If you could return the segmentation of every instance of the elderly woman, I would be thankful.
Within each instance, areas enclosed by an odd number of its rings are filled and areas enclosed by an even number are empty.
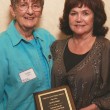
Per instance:
[[[6,31],[1,33],[0,36],[0,54],[1,52],[0,59],[0,106],[0,110],[35,110],[35,105],[34,100],[33,93],[45,90],[50,88],[51,87],[50,82],[51,82],[50,78],[51,74],[50,74],[52,63],[51,57],[50,48],[51,45],[54,40],[54,37],[47,31],[41,28],[35,29],[35,27],[38,23],[39,19],[41,16],[44,3],[44,0],[11,0],[10,10],[12,15],[14,19],[9,25]]]
[[[106,21],[106,14],[104,8],[104,4],[102,0],[66,0],[63,13],[63,17],[60,20],[60,27],[61,31],[65,33],[66,35],[70,35],[68,39],[55,41],[53,45],[52,46],[52,51],[53,55],[54,63],[52,71],[52,86],[55,87],[64,85],[68,85],[70,87],[73,98],[75,103],[76,109],[77,110],[110,110],[110,42],[109,40],[105,38],[108,28],[103,25]]]

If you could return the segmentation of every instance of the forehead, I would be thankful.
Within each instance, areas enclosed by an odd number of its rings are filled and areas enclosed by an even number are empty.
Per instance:
[[[71,10],[78,10],[76,9],[81,10],[88,10],[93,11],[87,6],[83,5],[81,6],[77,6],[72,8]]]
[[[40,0],[18,0],[18,2],[40,2]]]
[[[86,6],[90,8],[91,10],[92,5],[91,7],[92,4],[93,3],[88,0],[69,0],[71,1],[67,0],[67,5],[69,8],[70,9],[71,9],[75,7],[81,7]]]

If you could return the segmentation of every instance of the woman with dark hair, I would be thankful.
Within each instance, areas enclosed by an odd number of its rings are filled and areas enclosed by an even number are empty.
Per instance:
[[[64,9],[63,16],[64,17],[60,18],[60,27],[61,31],[67,35],[72,35],[73,33],[73,32],[70,27],[69,24],[69,20],[68,22],[69,18],[68,17],[70,12],[73,7],[77,7],[79,5],[81,8],[83,4],[86,6],[87,6],[93,11],[94,15],[93,31],[93,35],[96,35],[97,37],[101,36],[105,36],[106,32],[107,33],[108,30],[109,29],[103,26],[106,21],[107,17],[104,9],[104,5],[103,7],[104,3],[102,1],[98,0],[95,1],[95,4],[94,1],[90,0],[92,1],[86,0],[66,0]]]
[[[45,29],[36,27],[39,23],[39,21],[41,17],[44,4],[44,0],[11,0],[10,11],[13,17],[13,19],[9,25],[6,31],[2,32],[0,35],[0,54],[1,52],[0,59],[0,110],[36,110],[34,98],[33,93],[38,92],[52,88],[51,87],[51,76],[52,58],[51,60],[49,56],[51,56],[50,47],[53,42],[55,39],[51,33],[46,30]]]
[[[51,48],[52,53],[54,62],[52,70],[52,87],[62,86],[63,85],[67,85],[69,86],[75,103],[76,109],[77,110],[110,110],[110,42],[109,40],[105,38],[108,28],[104,26],[105,23],[107,18],[106,15],[104,8],[104,3],[100,0],[66,0],[65,3],[63,14],[63,16],[60,20],[60,28],[63,33],[70,36],[66,39],[62,40],[58,40],[54,42]]]

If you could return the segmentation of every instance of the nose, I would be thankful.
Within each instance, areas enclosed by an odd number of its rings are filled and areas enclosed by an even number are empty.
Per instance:
[[[31,14],[33,14],[33,10],[31,5],[29,5],[28,9],[28,13]]]
[[[82,17],[81,14],[78,14],[76,20],[77,22],[81,22],[82,21]]]

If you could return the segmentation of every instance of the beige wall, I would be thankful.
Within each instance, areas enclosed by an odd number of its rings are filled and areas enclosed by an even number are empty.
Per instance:
[[[45,3],[43,13],[41,19],[40,27],[46,28],[48,30],[57,38],[60,38],[61,35],[61,37],[63,36],[58,27],[59,27],[59,18],[62,14],[64,3],[65,0],[45,0]],[[10,19],[9,8],[10,0],[0,0],[0,32],[4,31],[7,27],[9,23],[11,18]],[[110,29],[110,19],[109,21],[110,15],[110,0],[104,0],[105,4],[105,8],[107,13],[107,20],[106,24]],[[110,39],[110,30],[107,35],[107,38]]]

